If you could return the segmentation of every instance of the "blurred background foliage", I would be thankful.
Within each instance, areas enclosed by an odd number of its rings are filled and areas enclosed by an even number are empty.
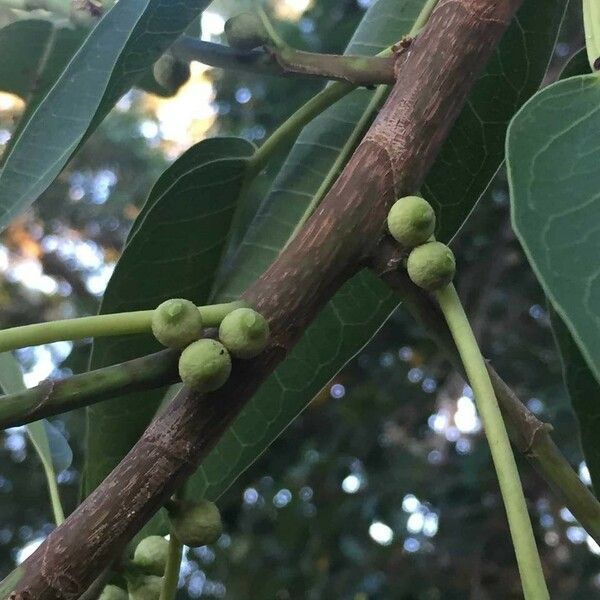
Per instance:
[[[273,446],[220,499],[226,532],[215,546],[188,550],[181,574],[179,598],[287,599],[507,599],[520,597],[518,575],[494,472],[469,390],[401,308],[368,346],[331,382]],[[319,83],[293,79],[274,79],[217,71],[193,63],[191,78],[173,98],[161,98],[136,90],[129,92],[33,209],[4,232],[0,239],[0,322],[3,327],[94,313],[131,225],[154,181],[170,162],[193,143],[214,135],[238,135],[260,144],[271,131],[320,88]],[[555,440],[588,485],[589,476],[579,448],[577,426],[564,389],[543,296],[510,229],[507,188],[501,173],[453,244],[459,263],[458,287],[485,353],[533,412],[553,425]],[[600,550],[524,460],[518,460],[553,599],[600,598]],[[3,576],[30,553],[53,527],[43,471],[22,427],[0,433],[0,569]],[[320,52],[341,52],[371,0],[272,0],[265,5],[283,36],[294,46]],[[86,342],[52,344],[19,352],[27,385],[85,370],[91,344]],[[67,435],[76,455],[73,467],[57,476],[67,513],[77,501],[82,460],[83,415],[77,411],[51,421]],[[244,8],[245,3],[221,0],[202,15],[203,39],[221,41],[224,19]],[[24,104],[18,97],[0,93],[0,152],[9,142]],[[575,11],[557,47],[552,73],[581,45],[580,21]],[[0,26],[28,15],[0,8]],[[275,161],[256,188],[258,200],[277,168]]]

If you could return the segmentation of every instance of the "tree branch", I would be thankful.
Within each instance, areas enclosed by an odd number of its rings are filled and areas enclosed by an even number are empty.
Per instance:
[[[488,370],[512,443],[531,463],[592,537],[600,544],[600,504],[594,495],[581,481],[576,473],[557,447],[550,436],[552,426],[541,421],[529,411],[489,363]],[[384,239],[373,260],[373,269],[392,289],[398,292],[403,302],[414,317],[423,324],[427,332],[445,354],[455,369],[464,377],[465,373],[458,351],[439,308],[429,295],[411,282],[405,270],[399,268],[402,254],[396,245]]]
[[[290,47],[264,47],[256,50],[242,51],[223,45],[199,40],[190,36],[181,36],[171,47],[169,51],[177,58],[185,62],[196,61],[215,67],[264,75],[285,77],[298,76],[342,81],[355,85],[370,86],[380,84],[392,84],[395,80],[394,69],[395,57],[371,56],[357,56],[322,54],[299,51]]]
[[[401,74],[401,84],[397,83],[374,124],[317,210],[264,275],[247,290],[243,297],[269,320],[272,333],[269,347],[262,355],[250,361],[236,361],[229,382],[217,392],[201,396],[184,387],[165,412],[157,416],[130,452],[97,489],[68,517],[22,565],[11,581],[11,600],[68,600],[79,597],[96,576],[195,469],[201,460],[208,454],[248,400],[303,333],[304,329],[341,285],[362,266],[382,236],[387,212],[395,198],[418,190],[466,100],[471,87],[499,41],[522,0],[441,0],[422,33],[396,60],[396,72]]]

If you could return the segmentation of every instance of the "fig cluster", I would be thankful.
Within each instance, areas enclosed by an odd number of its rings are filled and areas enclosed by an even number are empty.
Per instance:
[[[151,326],[154,337],[165,346],[182,351],[179,360],[179,374],[183,383],[198,392],[212,392],[222,387],[229,378],[232,368],[232,356],[241,359],[252,359],[263,351],[268,343],[269,333],[268,322],[261,314],[250,308],[238,308],[227,314],[221,321],[218,332],[218,339],[202,338],[203,326],[201,313],[194,303],[188,300],[176,298],[165,301],[156,308],[153,313]]]
[[[417,196],[406,196],[396,201],[388,213],[387,221],[389,232],[396,241],[404,247],[411,249],[406,263],[407,272],[410,278],[417,286],[431,292],[441,289],[450,284],[454,276],[456,268],[454,255],[450,248],[444,244],[434,240],[433,235],[436,223],[434,210],[424,198]]]

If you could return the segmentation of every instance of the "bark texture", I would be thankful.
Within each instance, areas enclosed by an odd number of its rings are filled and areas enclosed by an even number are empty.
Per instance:
[[[197,467],[262,382],[287,353],[308,324],[342,283],[362,266],[383,235],[386,214],[395,197],[417,191],[461,109],[473,84],[498,42],[522,0],[441,0],[423,32],[397,57],[396,70],[399,79],[380,114],[317,211],[271,267],[245,294],[245,298],[268,318],[272,333],[269,350],[252,361],[236,361],[230,381],[219,391],[202,397],[183,389],[167,411],[157,417],[131,451],[98,488],[75,511],[22,565],[22,574],[9,597],[13,600],[64,600],[78,598],[141,527]]]

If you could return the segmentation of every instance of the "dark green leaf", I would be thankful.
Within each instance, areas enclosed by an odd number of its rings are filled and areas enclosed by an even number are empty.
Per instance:
[[[154,187],[146,204],[135,223],[130,238],[110,280],[102,302],[101,313],[151,309],[169,297],[185,297],[200,305],[207,302],[229,233],[248,159],[254,153],[254,147],[244,140],[235,138],[215,138],[201,142],[190,149],[163,174]],[[85,493],[95,488],[135,443],[153,416],[164,392],[159,391],[123,396],[88,408],[87,461],[85,476]],[[90,367],[97,368],[131,359],[156,350],[160,347],[151,335],[99,338],[94,344]]]
[[[507,140],[507,159],[514,227],[532,266],[547,295],[570,331],[596,377],[600,377],[600,279],[598,275],[598,258],[600,247],[600,199],[600,149],[595,135],[600,129],[600,77],[596,74],[573,77],[559,82],[543,90],[528,102],[512,121]]]
[[[220,443],[204,462],[190,487],[194,493],[216,498],[239,476],[307,404],[315,393],[372,337],[397,304],[389,291],[371,274],[365,271],[347,283],[309,329],[286,361],[263,386]],[[449,240],[464,221],[502,162],[504,138],[508,122],[516,110],[539,86],[551,55],[564,6],[560,0],[527,0],[483,76],[478,81],[467,106],[454,129],[428,179],[424,191],[436,207],[440,224],[438,237]],[[220,291],[220,299],[237,297],[277,256],[302,214],[325,180],[334,180],[336,159],[366,110],[373,93],[366,90],[357,90],[321,115],[305,128],[284,165],[239,251],[234,271]],[[400,38],[409,31],[424,2],[415,0],[380,0],[369,9],[348,49],[353,53],[373,54]]]
[[[563,375],[566,387],[579,422],[582,447],[591,478],[597,495],[600,488],[600,386],[594,377],[565,324],[555,310],[551,308],[550,313],[556,343],[560,352],[563,368]]]
[[[92,31],[46,96],[28,116],[9,151],[0,174],[0,229],[6,226],[14,216],[29,206],[47,187],[59,173],[87,134],[101,121],[121,95],[139,80],[155,61],[207,4],[209,0],[191,0],[181,4],[166,3],[161,0],[129,0],[116,4]]]

